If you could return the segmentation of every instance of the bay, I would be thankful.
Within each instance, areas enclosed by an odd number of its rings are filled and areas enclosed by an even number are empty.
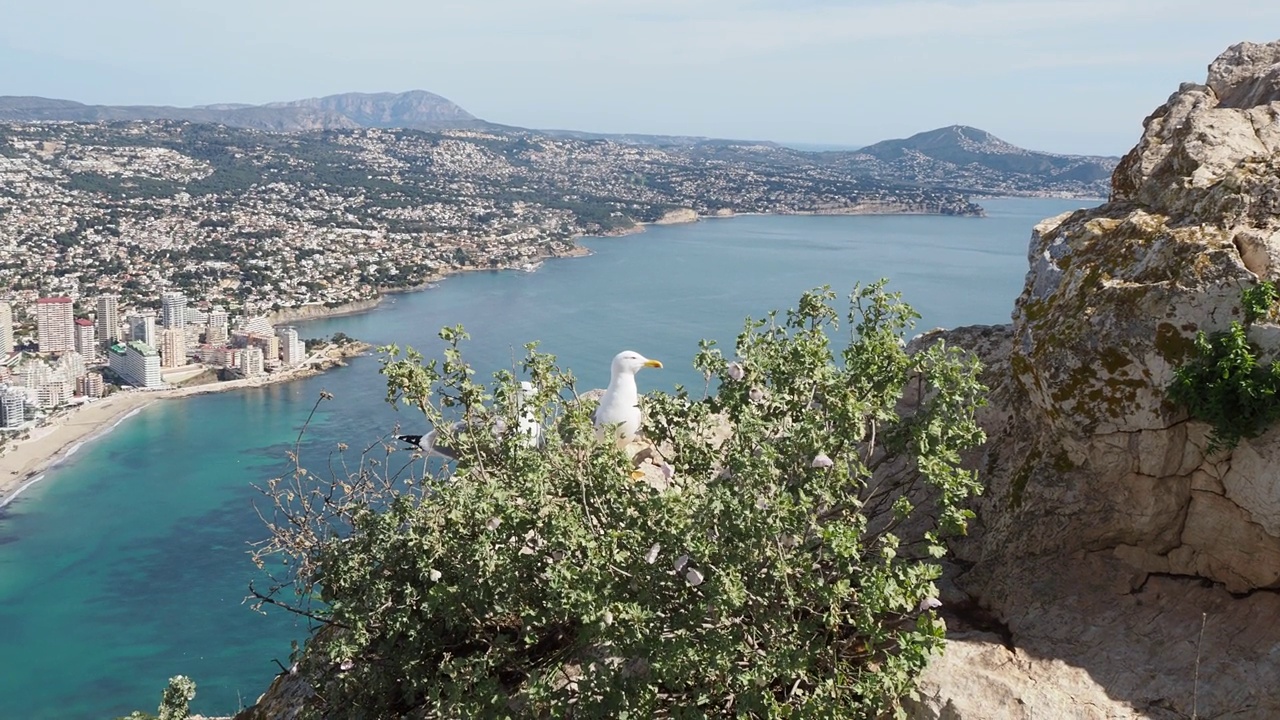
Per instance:
[[[303,464],[322,471],[336,443],[348,442],[355,452],[384,438],[399,422],[408,432],[422,430],[412,414],[387,407],[375,357],[364,357],[322,376],[288,384],[156,403],[96,441],[86,444],[0,512],[0,718],[68,720],[111,717],[154,707],[169,676],[186,673],[198,683],[195,711],[226,714],[257,697],[308,630],[306,622],[281,612],[253,613],[243,601],[249,579],[256,577],[246,544],[265,535],[253,505],[261,499],[253,487],[290,468],[286,456],[322,389],[335,396],[320,405],[303,442]],[[730,351],[745,318],[793,306],[801,292],[826,283],[843,296],[856,283],[886,277],[923,316],[917,328],[1007,322],[1026,273],[1026,250],[1031,227],[1040,219],[1093,204],[1087,201],[1006,198],[982,201],[989,217],[887,216],[752,216],[659,227],[625,238],[587,239],[591,257],[547,262],[536,272],[467,273],[447,279],[429,291],[393,296],[372,312],[299,324],[304,338],[341,332],[375,344],[412,345],[431,355],[439,352],[438,328],[461,323],[473,335],[464,352],[481,372],[512,366],[533,339],[576,373],[581,389],[606,385],[610,357],[626,348],[663,360],[667,369],[641,373],[641,390],[701,384],[689,363],[701,338],[716,338]]]

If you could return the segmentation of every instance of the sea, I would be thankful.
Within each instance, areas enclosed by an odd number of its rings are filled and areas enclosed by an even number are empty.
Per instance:
[[[254,612],[245,601],[248,583],[260,573],[249,560],[250,544],[267,535],[256,509],[267,507],[256,486],[289,470],[288,453],[323,390],[334,395],[318,407],[302,442],[302,463],[323,470],[337,442],[357,450],[376,443],[399,425],[406,433],[424,430],[420,415],[388,406],[376,356],[365,356],[323,375],[284,384],[154,403],[71,453],[0,512],[0,720],[97,720],[155,708],[168,678],[183,673],[197,682],[196,713],[229,714],[252,703],[289,659],[292,641],[306,641],[308,621],[281,611]],[[393,295],[371,312],[300,323],[302,337],[327,337],[338,331],[376,345],[397,344],[440,355],[439,328],[462,323],[471,336],[463,354],[483,373],[514,366],[531,340],[575,372],[582,390],[606,385],[611,356],[626,348],[663,361],[666,367],[640,373],[641,391],[702,384],[690,364],[701,338],[715,339],[730,352],[745,319],[794,306],[803,291],[825,284],[844,296],[855,286],[885,277],[922,316],[916,329],[1007,322],[1026,275],[1028,238],[1036,221],[1098,201],[999,198],[983,200],[986,218],[930,216],[749,216],[650,228],[642,235],[584,240],[592,256],[548,261],[537,271],[478,272],[453,276],[424,291]]]

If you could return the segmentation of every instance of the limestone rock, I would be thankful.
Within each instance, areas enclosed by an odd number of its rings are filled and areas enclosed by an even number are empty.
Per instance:
[[[918,698],[906,704],[912,720],[975,720],[979,718],[1001,718],[1033,720],[1037,718],[1071,718],[1079,720],[1106,720],[1114,718],[1140,718],[1144,716],[1125,703],[1109,698],[1104,689],[1082,669],[1051,658],[1041,658],[1007,648],[995,634],[963,633],[949,637],[945,653],[932,661],[919,683]]]
[[[1145,121],[1143,138],[1116,169],[1110,203],[1046,220],[1032,232],[1027,280],[1007,331],[987,331],[989,343],[967,328],[941,336],[983,358],[996,409],[981,416],[989,441],[972,463],[988,482],[969,535],[953,544],[959,567],[945,583],[953,589],[948,627],[969,628],[963,608],[978,608],[986,620],[973,628],[998,631],[1012,650],[959,633],[951,655],[929,669],[913,716],[921,718],[1124,717],[1280,717],[1280,702],[1273,690],[1280,678],[1280,630],[1271,618],[1280,608],[1280,508],[1280,430],[1273,429],[1227,452],[1207,453],[1208,428],[1164,400],[1175,368],[1186,359],[1196,332],[1224,330],[1242,315],[1240,291],[1261,279],[1280,279],[1280,43],[1235,45],[1212,63],[1206,84],[1185,84]],[[1261,321],[1250,329],[1251,338],[1274,356],[1280,345],[1280,325]]]
[[[1258,281],[1280,276],[1280,45],[1242,44],[1230,49],[1211,64],[1207,85],[1185,84],[1145,121],[1144,137],[1116,169],[1112,201],[1100,207],[1047,220],[1034,229],[1027,282],[1014,310],[1010,367],[1017,389],[1025,398],[1018,421],[1024,451],[1006,489],[1030,514],[1053,513],[1029,541],[1030,548],[1073,550],[1134,546],[1153,558],[1167,557],[1178,547],[1179,566],[1240,591],[1270,585],[1280,578],[1280,568],[1260,570],[1250,558],[1280,554],[1280,496],[1265,468],[1280,465],[1280,434],[1274,431],[1243,445],[1227,458],[1206,459],[1206,428],[1166,402],[1166,389],[1197,331],[1220,331],[1241,318],[1240,291]],[[1191,484],[1197,473],[1223,481],[1224,497],[1192,502]],[[1239,516],[1259,532],[1236,532],[1203,523]],[[1252,330],[1255,341],[1280,339],[1280,327],[1262,322]],[[1228,537],[1242,540],[1248,535],[1248,550],[1220,551],[1214,544]],[[1220,512],[1223,502],[1237,504],[1243,514]],[[1157,571],[1168,563],[1154,559],[1144,570]],[[1064,512],[1075,518],[1069,533],[1062,521]]]

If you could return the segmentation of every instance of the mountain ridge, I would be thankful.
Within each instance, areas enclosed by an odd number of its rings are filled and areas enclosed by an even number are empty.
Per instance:
[[[224,103],[187,107],[140,105],[90,105],[74,101],[33,96],[0,96],[0,122],[53,121],[91,122],[169,120],[210,123],[271,132],[293,132],[371,127],[434,130],[489,126],[454,103],[436,94],[420,89],[397,93],[348,93],[256,105],[236,103]]]
[[[1118,157],[1068,155],[1028,150],[1007,142],[986,131],[969,126],[953,125],[869,145],[856,150],[799,151],[779,142],[633,133],[603,133],[558,129],[530,129],[484,121],[441,95],[418,89],[403,92],[347,93],[257,105],[226,103],[189,107],[88,105],[74,101],[27,96],[0,96],[0,122],[108,122],[165,120],[215,124],[260,131],[282,133],[370,129],[402,129],[426,131],[466,130],[645,146],[695,148],[710,159],[759,159],[761,152],[770,153],[772,162],[784,166],[825,166],[863,178],[892,183],[987,194],[1104,196]]]

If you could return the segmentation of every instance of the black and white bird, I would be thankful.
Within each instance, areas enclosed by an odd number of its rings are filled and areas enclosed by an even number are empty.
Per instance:
[[[516,399],[516,404],[519,415],[518,430],[525,438],[525,444],[530,447],[541,447],[545,440],[542,424],[536,417],[528,402],[536,395],[537,389],[531,382],[523,381]],[[457,460],[459,456],[457,449],[442,442],[439,427],[423,435],[397,435],[396,439],[403,441],[429,455],[433,455],[449,460]],[[490,431],[499,436],[507,430],[501,418],[495,418],[490,421]],[[450,434],[456,437],[468,428],[467,421],[456,421],[449,426]]]
[[[597,440],[603,441],[612,436],[619,446],[624,446],[637,438],[642,424],[642,419],[635,376],[638,371],[646,367],[663,368],[661,361],[649,359],[633,351],[623,351],[614,357],[611,364],[611,378],[593,418]]]

